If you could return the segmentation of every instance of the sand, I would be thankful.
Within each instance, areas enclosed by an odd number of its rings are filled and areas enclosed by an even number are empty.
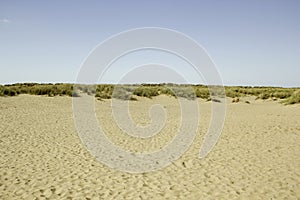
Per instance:
[[[195,139],[188,151],[184,153],[182,157],[167,167],[153,172],[138,174],[132,174],[112,169],[94,159],[83,146],[75,128],[72,109],[72,99],[68,97],[47,97],[24,95],[14,97],[0,97],[0,106],[0,199],[154,199],[300,199],[300,105],[285,106],[277,102],[271,101],[262,101],[249,97],[250,104],[246,104],[244,98],[238,103],[232,103],[228,98],[226,120],[222,134],[216,146],[210,154],[202,160],[198,158],[199,150],[208,127],[211,103],[199,99],[200,117],[199,128]],[[141,139],[131,137],[123,133],[114,122],[111,112],[110,100],[96,101],[96,111],[99,122],[113,143],[132,152],[149,152],[159,150],[175,135],[180,119],[180,114],[177,102],[174,98],[161,96],[151,99],[140,98],[135,102],[130,102],[130,109],[133,120],[140,124],[145,125],[149,123],[148,109],[155,103],[161,103],[169,116],[162,131],[151,138]]]

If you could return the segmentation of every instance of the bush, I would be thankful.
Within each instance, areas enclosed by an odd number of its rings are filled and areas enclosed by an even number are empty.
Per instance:
[[[171,87],[172,92],[173,92],[176,97],[180,97],[185,98],[190,100],[194,100],[196,97],[195,93],[193,89],[189,87],[179,86],[174,86],[176,87]]]
[[[175,93],[169,88],[165,86],[162,87],[161,86],[159,91],[157,91],[161,94],[164,94],[170,96],[176,97]]]
[[[238,89],[230,88],[226,87],[228,88],[225,88],[225,93],[227,97],[236,98],[236,97],[240,97],[241,95],[242,94],[246,93],[244,91],[242,92],[244,93],[239,93],[239,90]]]
[[[5,85],[0,85],[0,96],[15,96],[19,94],[44,95],[51,96],[63,95],[68,96],[79,96],[78,91],[84,92],[90,95],[95,94],[95,97],[102,99],[108,99],[112,98],[113,92],[117,87],[113,98],[137,100],[132,95],[150,98],[163,94],[176,97],[181,97],[189,99],[195,99],[196,97],[210,100],[210,93],[207,86],[201,85],[181,85],[168,83],[158,84],[127,85],[117,85],[119,86],[109,84],[93,85],[86,85],[80,84],[76,85],[76,89],[74,89],[73,84],[67,84],[59,83],[55,84],[47,83],[49,84],[27,83],[15,83],[17,84]],[[291,104],[298,103],[299,99],[299,88],[290,88],[268,87],[256,87],[228,86],[224,88],[226,96],[233,98],[238,98],[242,96],[251,95],[261,99],[286,99],[282,101],[286,104]],[[217,86],[208,86],[213,89],[212,98],[224,96],[223,87]]]
[[[95,97],[98,97],[100,99],[111,99],[111,95],[104,93],[96,93]]]
[[[54,84],[56,85],[50,84],[46,84],[26,83],[22,83],[24,84],[17,83],[19,84],[8,85],[2,86],[2,90],[1,94],[7,96],[14,96],[20,94],[42,95],[54,96],[58,95],[62,95],[73,96],[73,85],[71,84]]]
[[[115,87],[115,88],[112,95],[113,98],[124,100],[130,100],[132,95],[133,94],[129,92],[125,89],[121,87]]]
[[[0,96],[4,96],[3,92],[4,88],[4,86],[0,85]]]
[[[14,90],[9,88],[4,88],[3,91],[3,95],[6,96],[16,96],[17,94],[18,93]]]
[[[286,90],[288,91],[278,91],[272,94],[271,96],[276,98],[283,99],[289,98],[293,93],[294,92],[290,91]]]
[[[223,86],[217,85],[211,85],[213,86],[209,86],[209,88],[211,96],[216,97],[226,97],[226,89],[225,92]]]
[[[137,88],[133,91],[133,94],[139,96],[143,97],[152,98],[154,96],[158,96],[159,94],[159,92],[158,87],[154,86],[156,87],[148,86],[141,86]]]
[[[94,85],[84,85],[80,84],[78,85],[74,85],[76,86],[76,90],[81,91],[79,92],[85,93],[89,95],[93,95],[96,94],[96,86]]]
[[[96,86],[95,97],[97,97],[103,99],[111,99],[114,88],[114,86],[112,85],[98,85]]]
[[[258,98],[265,100],[266,99],[270,98],[270,94],[266,93],[263,93],[259,94]]]
[[[208,88],[196,88],[195,91],[195,93],[198,98],[207,99],[211,96],[210,95]]]
[[[295,91],[288,99],[287,99],[282,102],[287,105],[293,104],[297,104],[300,103],[300,90]]]

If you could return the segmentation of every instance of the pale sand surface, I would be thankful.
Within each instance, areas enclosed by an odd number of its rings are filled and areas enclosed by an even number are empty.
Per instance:
[[[15,97],[0,97],[0,199],[174,199],[300,199],[300,105],[284,106],[277,102],[267,101],[255,101],[249,96],[251,104],[241,103],[232,103],[228,99],[227,114],[224,129],[219,141],[211,153],[202,160],[198,159],[199,150],[208,127],[211,103],[200,100],[200,116],[199,129],[194,142],[188,151],[178,160],[171,165],[161,170],[142,174],[130,174],[112,169],[94,160],[82,144],[77,134],[73,120],[72,105],[72,99],[68,97],[46,97],[22,95]],[[180,119],[180,113],[177,102],[174,98],[159,96],[151,100],[141,98],[135,102],[130,102],[130,109],[133,120],[144,125],[149,123],[148,109],[155,103],[161,103],[169,115],[165,126],[160,133],[151,138],[143,139],[133,138],[123,133],[114,122],[111,115],[110,100],[102,101],[96,101],[97,116],[103,128],[112,142],[121,147],[134,152],[153,151],[158,150],[168,143],[176,133]]]

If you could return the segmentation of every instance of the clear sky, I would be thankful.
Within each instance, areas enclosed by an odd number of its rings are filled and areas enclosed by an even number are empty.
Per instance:
[[[232,85],[300,86],[300,0],[209,0],[205,1],[197,0],[154,0],[150,1],[140,0],[78,1],[30,1],[0,0],[0,84],[23,82],[74,82],[81,64],[92,49],[98,44],[110,36],[129,29],[141,27],[162,27],[177,30],[193,38],[205,48],[216,64],[225,84]]]

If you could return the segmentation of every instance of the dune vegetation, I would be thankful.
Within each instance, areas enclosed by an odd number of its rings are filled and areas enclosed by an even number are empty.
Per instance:
[[[218,96],[217,94],[211,94],[207,86],[203,85],[181,85],[169,83],[167,84],[152,84],[130,85],[131,84],[121,85],[106,84],[96,85],[90,85],[59,83],[54,84],[24,83],[15,83],[17,84],[5,85],[0,85],[0,96],[15,96],[20,94],[45,95],[50,97],[57,96],[80,96],[80,93],[84,93],[95,96],[98,100],[116,98],[126,100],[137,100],[136,96],[150,98],[160,95],[168,95],[177,98],[179,97],[189,99],[201,98],[202,99],[211,100],[211,96]],[[263,87],[225,86],[225,93],[227,97],[233,98],[233,102],[239,102],[239,97],[254,96],[258,99],[267,100],[267,99],[276,100],[281,100],[282,103],[287,104],[293,104],[300,103],[300,88]],[[221,90],[219,95],[223,92]]]
[[[16,84],[0,86],[0,96],[15,96],[21,94],[41,95],[54,96],[59,96],[57,95],[66,96],[77,96],[77,94],[73,92],[73,84],[64,84],[60,83],[54,84],[48,84],[28,83],[18,83]]]
[[[295,104],[300,103],[300,91],[299,89],[297,90],[290,96],[284,100],[283,101],[284,104]]]

